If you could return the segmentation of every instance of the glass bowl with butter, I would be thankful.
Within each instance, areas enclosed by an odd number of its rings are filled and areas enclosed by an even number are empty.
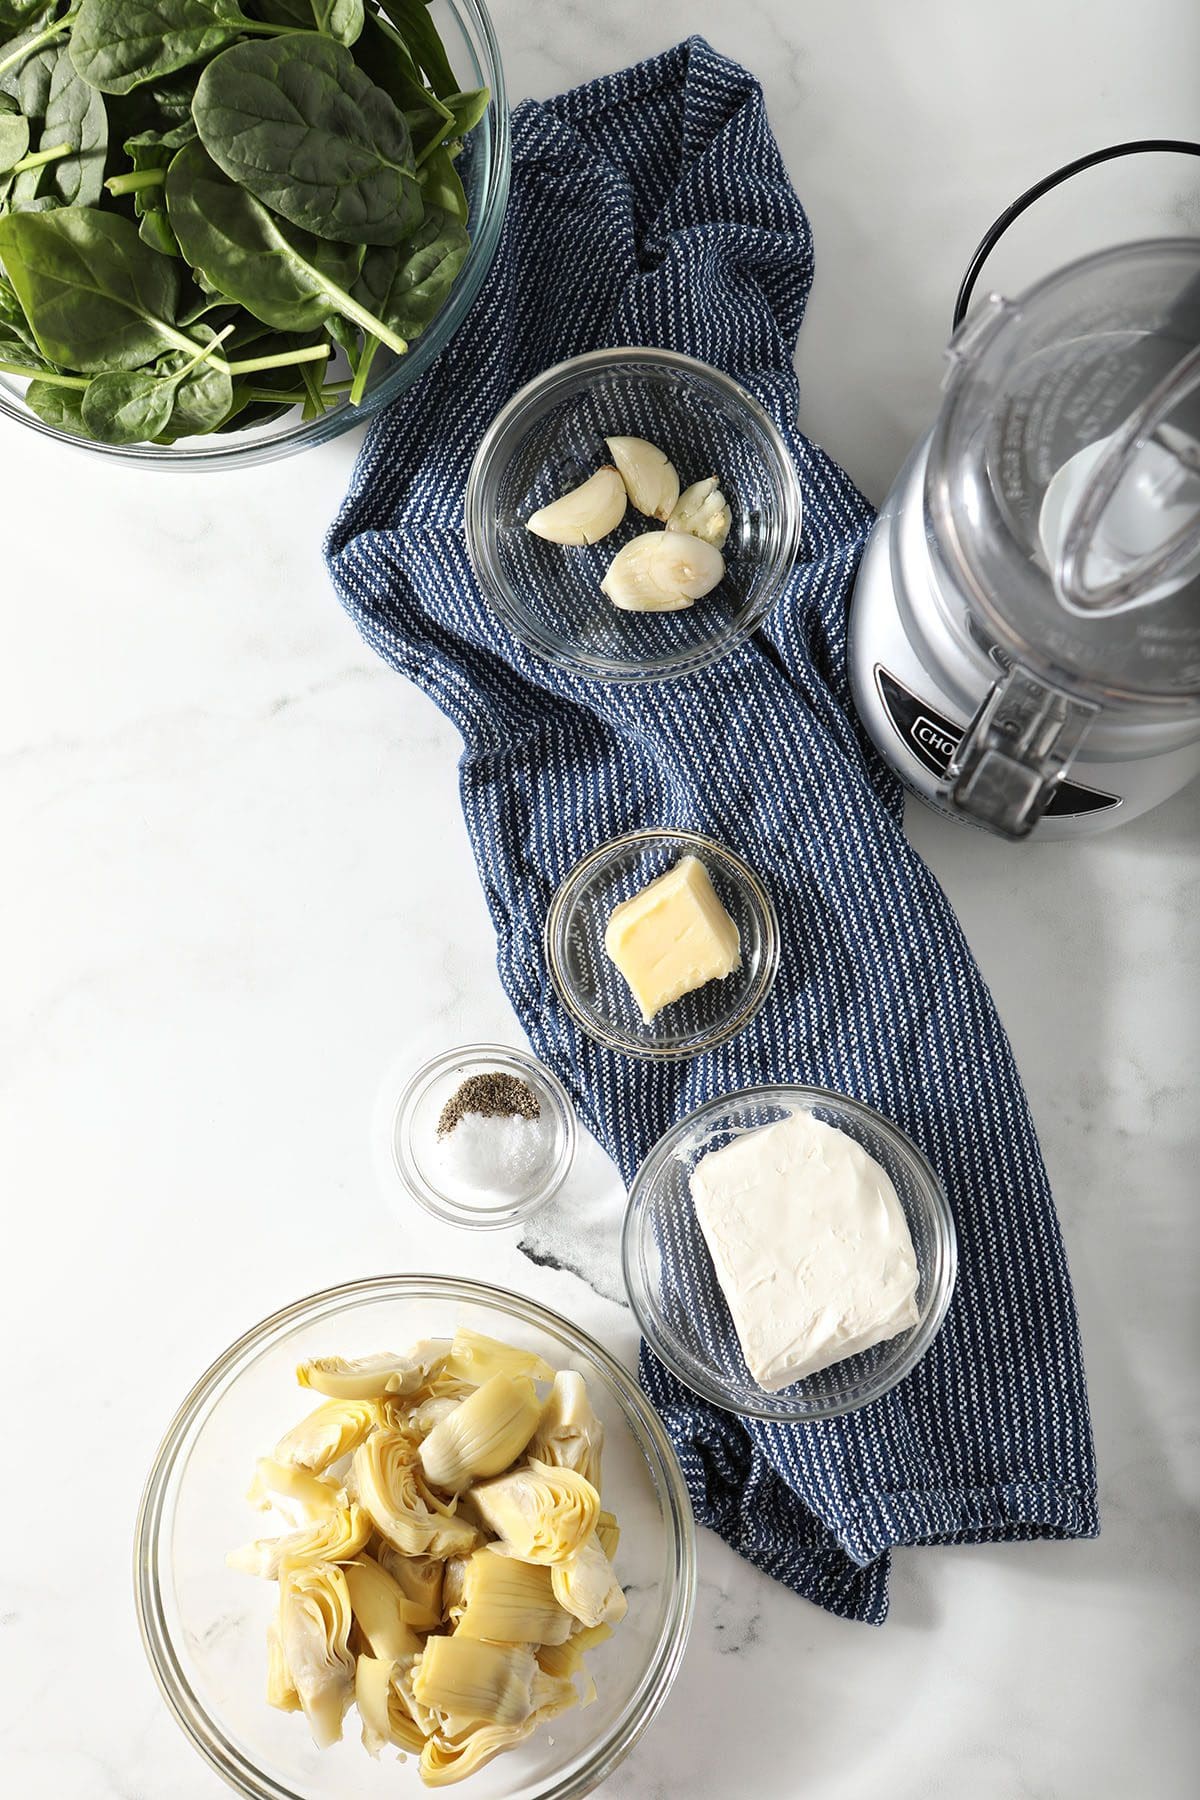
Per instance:
[[[597,350],[550,368],[518,392],[498,414],[479,446],[466,486],[465,519],[468,550],[484,596],[521,642],[548,662],[579,675],[607,681],[661,680],[692,673],[726,654],[758,627],[776,600],[799,551],[802,512],[800,488],[786,445],[768,414],[745,389],[721,372],[680,353],[641,347]],[[610,577],[615,556],[642,537],[658,552],[691,547],[705,568],[716,559],[718,571],[670,603],[661,596],[645,605]],[[590,507],[580,501],[576,525],[547,540],[528,524],[593,480],[605,493]],[[711,523],[715,501],[723,497],[727,513],[714,533],[697,519]],[[661,536],[673,514],[673,545]],[[667,489],[657,480],[669,465]]]
[[[775,907],[762,881],[739,855],[701,834],[677,828],[642,829],[599,846],[573,868],[554,896],[545,922],[544,949],[553,985],[568,1013],[590,1037],[627,1055],[659,1059],[695,1056],[729,1040],[747,1027],[769,997],[779,963],[780,939]]]
[[[953,1220],[944,1191],[928,1161],[902,1131],[874,1109],[847,1096],[799,1085],[755,1088],[714,1099],[672,1126],[646,1158],[630,1189],[622,1236],[623,1273],[630,1301],[648,1346],[689,1389],[725,1410],[760,1419],[789,1422],[837,1417],[875,1401],[904,1379],[927,1351],[941,1327],[953,1292],[958,1254]]]

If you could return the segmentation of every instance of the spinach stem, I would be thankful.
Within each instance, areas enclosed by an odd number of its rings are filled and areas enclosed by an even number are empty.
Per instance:
[[[377,336],[397,355],[405,355],[409,349],[407,341],[364,307],[359,304],[347,290],[336,290],[338,294],[338,310],[343,316],[361,327],[365,334]]]
[[[153,186],[164,185],[166,174],[166,168],[127,172],[109,179],[104,184],[107,191],[114,196],[131,194]]]
[[[213,359],[213,353],[224,340],[234,329],[232,322],[215,336],[210,344],[200,347],[196,355],[185,365],[173,375],[167,378],[175,382],[180,382],[202,362],[211,362],[212,366],[219,371],[221,366],[221,359]]]
[[[75,147],[67,143],[29,154],[11,166],[10,174],[16,174],[37,168],[73,153]]]
[[[0,60],[0,74],[21,63],[30,55],[68,30],[75,22],[76,14],[73,9],[60,20],[52,24]]]
[[[270,369],[286,367],[307,362],[326,360],[331,353],[329,345],[314,345],[300,350],[229,362],[228,366],[231,375],[242,375]]]
[[[91,378],[65,375],[12,363],[0,361],[0,373],[12,374],[52,385],[78,389],[87,389]]]
[[[364,344],[349,392],[350,405],[356,406],[360,405],[364,394],[371,366],[379,346],[380,341],[376,335],[370,335]]]

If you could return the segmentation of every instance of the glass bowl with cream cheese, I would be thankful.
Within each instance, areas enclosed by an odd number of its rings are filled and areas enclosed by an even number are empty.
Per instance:
[[[797,1421],[836,1417],[871,1403],[902,1381],[928,1350],[942,1324],[953,1292],[957,1257],[954,1221],[941,1184],[925,1157],[900,1129],[867,1104],[816,1087],[759,1087],[714,1099],[670,1128],[646,1158],[630,1189],[622,1236],[623,1273],[631,1304],[650,1349],[695,1393],[725,1410],[766,1420]]]
[[[780,936],[775,907],[763,882],[739,855],[701,834],[677,828],[644,829],[602,844],[573,867],[554,896],[544,928],[545,955],[555,991],[574,1020],[591,1038],[627,1055],[655,1059],[690,1058],[717,1047],[743,1031],[767,1001],[779,966]],[[650,916],[635,909],[658,896],[665,901]],[[674,881],[678,890],[667,896],[663,884]],[[636,981],[642,963],[643,985]]]
[[[485,434],[468,477],[464,508],[468,550],[484,596],[522,643],[555,666],[595,679],[618,682],[675,678],[705,667],[740,644],[769,614],[796,559],[801,537],[802,496],[788,449],[770,417],[749,393],[726,375],[690,357],[657,348],[633,347],[592,351],[546,370],[510,399]],[[547,541],[526,523],[615,461],[609,440],[653,447],[669,460],[683,494],[715,477],[729,507],[728,534],[720,539],[724,567],[718,584],[678,610],[625,610],[602,589],[615,554],[647,531],[660,531],[664,512],[644,513],[632,498],[616,525],[598,520],[599,541]]]

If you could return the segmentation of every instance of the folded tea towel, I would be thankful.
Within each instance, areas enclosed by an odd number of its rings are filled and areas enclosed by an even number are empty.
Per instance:
[[[466,821],[498,937],[499,972],[536,1053],[556,1072],[627,1180],[669,1124],[713,1095],[751,1084],[797,1080],[853,1094],[879,1109],[918,1142],[944,1180],[961,1245],[958,1286],[941,1335],[915,1371],[886,1398],[842,1420],[785,1427],[745,1422],[698,1401],[643,1348],[641,1378],[679,1452],[698,1518],[754,1563],[836,1614],[881,1623],[886,1611],[892,1545],[1092,1536],[1097,1531],[1095,1472],[1085,1385],[1067,1266],[1039,1149],[1007,1040],[948,903],[902,833],[902,791],[875,757],[850,712],[846,665],[846,600],[872,513],[850,479],[800,433],[793,351],[814,267],[809,226],[783,167],[755,80],[696,37],[649,62],[513,114],[512,196],[496,263],[478,300],[440,360],[371,430],[326,549],[334,584],[368,643],[432,697],[462,732],[461,792]],[[785,435],[804,491],[804,544],[783,598],[758,636],[712,667],[669,684],[605,686],[554,670],[522,648],[479,596],[463,542],[464,478],[484,428],[514,390],[548,365],[588,349],[621,343],[674,347],[729,372],[758,397]],[[580,855],[617,833],[660,823],[697,829],[744,853],[773,889],[784,953],[771,1001],[743,1036],[689,1063],[624,1060],[583,1037],[554,998],[539,933],[554,889]]]

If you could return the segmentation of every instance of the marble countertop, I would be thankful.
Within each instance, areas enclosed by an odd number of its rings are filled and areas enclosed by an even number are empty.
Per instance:
[[[26,1800],[215,1800],[223,1790],[159,1703],[136,1634],[128,1570],[131,1526],[148,1461],[179,1398],[212,1358],[250,1323],[311,1288],[387,1266],[459,1271],[527,1290],[633,1357],[636,1339],[614,1259],[621,1194],[607,1159],[589,1142],[556,1225],[474,1241],[400,1204],[377,1175],[377,1109],[422,1054],[469,1039],[520,1040],[494,971],[491,931],[456,808],[455,735],[428,702],[369,655],[336,605],[319,558],[320,537],[349,476],[356,440],[237,477],[137,478],[8,427],[0,433],[3,516],[0,778],[0,1187],[6,1215],[4,1528],[0,1535],[0,1787]],[[1200,786],[1107,839],[1016,851],[913,810],[909,829],[953,899],[1012,1036],[1058,1195],[1080,1307],[1102,1480],[1103,1534],[1096,1543],[898,1552],[891,1619],[881,1632],[837,1621],[778,1588],[704,1533],[696,1629],[662,1717],[609,1785],[627,1800],[861,1800],[1015,1800],[1181,1800],[1195,1791],[1198,1538],[1196,1080],[1200,1058]],[[702,31],[763,76],[775,129],[817,235],[817,284],[800,346],[804,423],[877,499],[935,404],[940,349],[959,273],[980,231],[1012,195],[1056,163],[1100,142],[1149,133],[1200,137],[1200,17],[1181,0],[989,7],[775,0],[541,5],[493,0],[514,95],[545,94]],[[1195,191],[1142,171],[1056,207],[1007,254],[1013,279],[1152,218],[1169,231],[1195,217]],[[569,1212],[572,1272],[555,1266]]]

